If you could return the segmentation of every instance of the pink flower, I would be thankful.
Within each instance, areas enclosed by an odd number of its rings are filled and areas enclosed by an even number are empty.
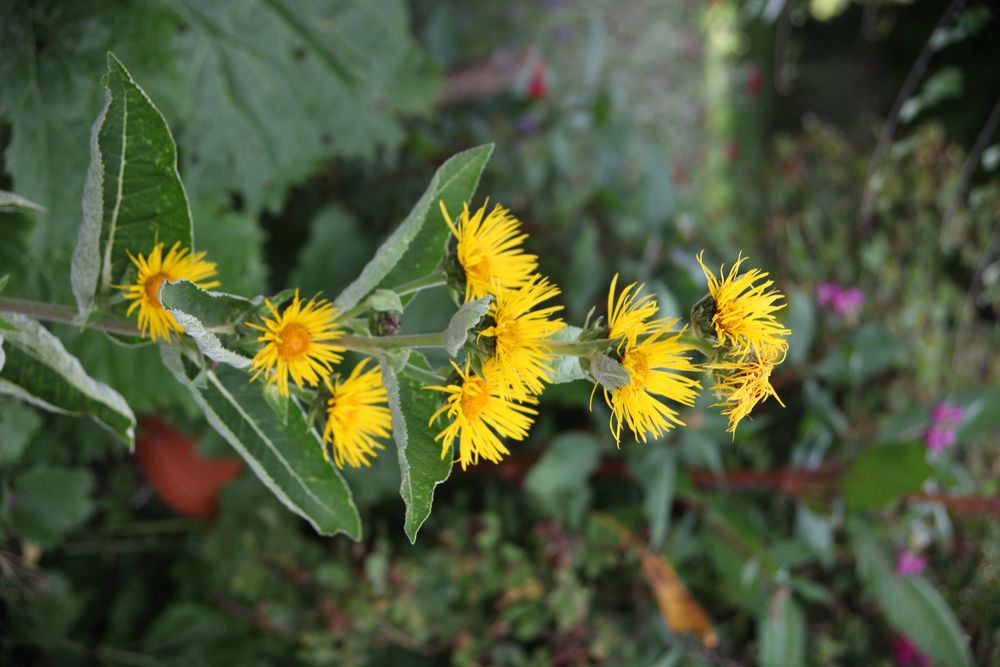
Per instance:
[[[931,451],[936,453],[952,446],[956,441],[956,434],[957,428],[964,416],[965,411],[962,407],[940,402],[932,411],[931,419],[932,423],[925,435],[925,444]]]
[[[839,284],[822,282],[817,284],[816,289],[816,298],[817,302],[821,307],[830,308],[832,307],[840,290]]]
[[[945,424],[957,425],[963,418],[965,414],[964,408],[956,405],[951,405],[947,403],[940,403],[934,407],[932,414],[932,421],[936,424],[947,423]]]
[[[925,443],[928,449],[934,453],[938,453],[954,445],[956,438],[956,434],[954,430],[946,425],[933,425],[927,432],[925,436]]]
[[[908,575],[914,575],[922,573],[925,569],[927,564],[927,559],[923,556],[908,550],[904,550],[899,553],[897,557],[896,570],[897,574],[905,576]]]
[[[857,288],[847,288],[835,283],[823,282],[816,285],[816,298],[818,305],[831,311],[841,317],[847,318],[852,317],[859,311],[864,302],[865,298],[863,291]]]
[[[893,656],[897,667],[931,667],[932,664],[929,658],[925,655],[907,638],[901,635],[897,635],[893,640]]]

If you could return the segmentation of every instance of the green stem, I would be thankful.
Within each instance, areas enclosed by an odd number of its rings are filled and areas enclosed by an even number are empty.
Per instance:
[[[126,335],[139,336],[140,334],[134,322],[126,319],[112,317],[84,322],[79,322],[77,309],[72,307],[22,299],[0,297],[0,312],[5,312],[25,315],[39,320],[77,325],[82,328],[96,329]]]
[[[446,285],[446,278],[440,270],[427,275],[396,286],[390,289],[398,295],[402,296],[421,291],[421,290]]]
[[[557,342],[552,342],[548,344],[549,349],[552,354],[559,356],[589,357],[592,352],[597,351],[602,351],[614,345],[616,341],[612,339],[600,339],[596,340]]]
[[[439,333],[407,335],[384,337],[371,337],[345,336],[336,339],[335,345],[354,351],[371,354],[376,354],[382,351],[403,348],[439,348],[444,346],[444,332]]]
[[[716,352],[712,344],[699,336],[689,329],[681,334],[680,341],[698,349],[706,358],[711,359],[715,356]]]

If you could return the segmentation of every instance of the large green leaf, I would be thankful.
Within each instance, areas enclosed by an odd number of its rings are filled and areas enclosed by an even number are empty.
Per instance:
[[[972,664],[965,634],[947,603],[930,583],[923,576],[913,575],[901,576],[896,573],[892,563],[867,525],[856,519],[847,523],[857,561],[858,573],[866,590],[874,598],[893,629],[909,637],[923,653],[931,657],[934,663],[951,667],[966,667]]]
[[[165,282],[160,286],[159,296],[160,302],[175,318],[189,336],[194,339],[202,353],[214,361],[228,364],[237,368],[247,368],[251,360],[228,345],[231,335],[235,333],[235,326],[245,321],[258,303],[242,297],[225,293],[204,290],[188,280],[172,282]]]
[[[21,315],[7,313],[6,317],[17,329],[5,332],[6,362],[0,372],[0,393],[8,394],[50,411],[65,414],[88,415],[133,446],[134,440],[135,416],[122,396],[110,387],[91,378],[76,358],[67,352],[60,340],[37,322]]]
[[[429,420],[438,407],[438,393],[422,388],[429,382],[417,376],[422,372],[429,372],[430,367],[420,353],[412,352],[407,361],[415,369],[397,374],[387,359],[380,359],[380,365],[392,415],[393,437],[396,443],[401,475],[400,493],[406,507],[404,529],[411,542],[415,542],[419,529],[430,515],[435,487],[449,477],[453,459],[449,456],[442,457],[440,444],[435,441],[435,432],[429,425]]]
[[[13,490],[15,502],[10,514],[12,525],[19,535],[46,548],[56,545],[67,532],[84,523],[92,513],[94,508],[90,497],[93,489],[93,478],[88,470],[51,467],[43,464],[29,470],[15,479]]]
[[[127,252],[148,254],[155,242],[163,242],[168,249],[176,242],[190,249],[193,235],[190,207],[177,170],[177,149],[165,119],[121,63],[109,52],[107,74],[103,80],[106,90],[105,104],[93,127],[91,141],[91,162],[84,189],[82,222],[72,264],[71,278],[80,313],[85,315],[91,309],[96,289],[106,290],[121,279],[131,264]]]
[[[937,664],[962,667],[972,664],[965,635],[949,605],[928,581],[919,575],[897,575],[892,562],[882,549],[870,528],[859,520],[855,519],[848,522],[847,526],[858,567],[858,574],[868,593],[872,596],[893,629],[909,638]]]
[[[853,461],[841,481],[841,489],[845,503],[848,507],[862,509],[881,507],[909,493],[918,491],[925,480],[930,476],[932,469],[926,458],[924,446],[918,442],[910,444],[877,446],[869,448]]]
[[[774,593],[759,622],[759,664],[763,667],[798,667],[804,664],[806,632],[803,613],[788,589],[779,589]]]
[[[250,382],[246,373],[226,366],[202,369],[181,356],[178,346],[162,345],[161,352],[164,362],[180,382],[186,386],[212,426],[245,460],[264,485],[288,508],[305,519],[322,535],[333,535],[343,532],[356,541],[361,538],[361,521],[349,488],[335,467],[323,457],[320,438],[308,422],[300,406],[292,398],[284,420],[279,419],[264,395],[264,385]]]
[[[353,308],[373,289],[380,286],[389,288],[429,274],[441,260],[449,231],[437,204],[442,201],[453,215],[457,215],[461,208],[474,194],[481,175],[493,151],[493,144],[488,144],[463,151],[453,156],[438,169],[424,193],[404,220],[379,248],[358,277],[336,298],[335,305],[342,310]]]
[[[602,443],[592,435],[584,432],[567,432],[556,437],[540,459],[531,469],[525,478],[525,487],[550,514],[572,525],[579,525],[591,502],[591,491],[587,481],[599,464]]]
[[[177,38],[178,71],[184,73],[183,89],[177,90],[185,177],[193,198],[236,191],[250,212],[280,209],[289,186],[307,178],[324,161],[336,156],[371,158],[379,148],[396,148],[405,138],[402,115],[428,112],[435,98],[437,75],[411,34],[404,0],[377,0],[365,2],[331,2],[327,0],[179,0],[170,5],[187,25]]]

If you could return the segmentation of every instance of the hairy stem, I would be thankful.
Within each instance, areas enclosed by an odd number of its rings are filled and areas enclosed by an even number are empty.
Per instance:
[[[396,286],[390,290],[401,296],[421,291],[421,290],[446,285],[446,278],[442,271],[436,271],[432,273]]]
[[[82,322],[77,321],[78,311],[73,307],[21,299],[0,297],[0,312],[5,312],[26,315],[38,320],[70,324],[85,328],[96,329],[125,335],[138,336],[139,332],[134,322],[120,318],[104,318],[92,321]]]

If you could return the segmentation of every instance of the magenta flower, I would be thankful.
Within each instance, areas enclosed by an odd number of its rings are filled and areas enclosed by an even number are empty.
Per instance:
[[[898,667],[931,667],[932,664],[929,658],[925,655],[906,637],[898,634],[893,640],[893,655],[895,663]]]
[[[940,403],[934,407],[931,417],[932,422],[925,435],[925,443],[930,451],[937,453],[952,446],[956,441],[957,428],[965,414],[964,408],[946,403]]]
[[[865,298],[863,291],[857,288],[847,288],[835,283],[824,282],[816,284],[816,298],[818,305],[831,311],[841,317],[850,318],[857,314],[864,302]]]
[[[936,424],[945,423],[955,425],[961,422],[965,414],[965,409],[960,406],[955,405],[951,405],[947,403],[940,403],[933,409],[932,416],[932,421]]]
[[[903,550],[897,556],[896,573],[903,576],[920,574],[925,570],[927,563],[927,559],[921,555],[908,550]]]

